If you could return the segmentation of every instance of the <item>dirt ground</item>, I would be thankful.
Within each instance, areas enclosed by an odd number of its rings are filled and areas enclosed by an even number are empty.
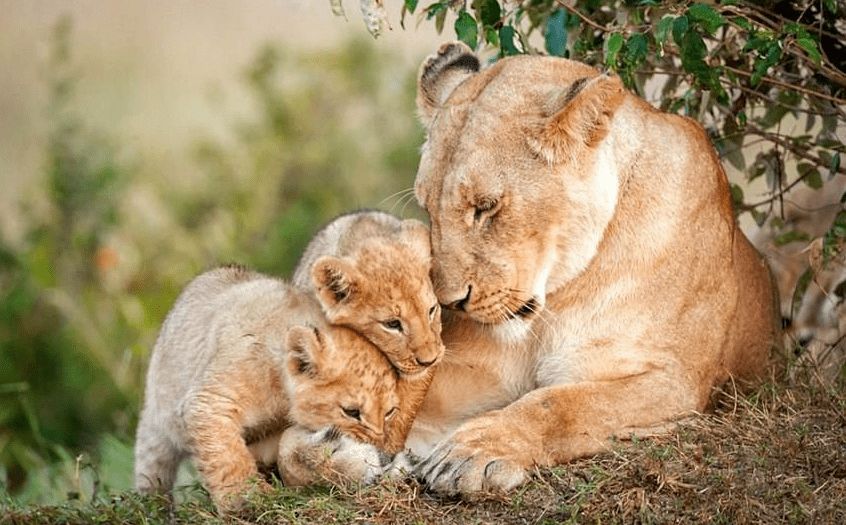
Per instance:
[[[846,522],[846,395],[842,381],[833,388],[823,388],[808,379],[791,384],[775,382],[746,397],[730,392],[719,392],[715,410],[680,423],[670,434],[617,442],[608,452],[551,469],[539,469],[528,484],[506,495],[486,494],[470,500],[438,497],[413,480],[386,481],[376,487],[345,487],[323,486],[300,489],[278,488],[256,500],[241,515],[224,517],[215,513],[207,496],[199,485],[188,489],[187,500],[172,509],[164,499],[127,493],[86,505],[14,509],[0,516],[0,523],[27,525],[54,523],[131,523],[290,524],[361,523],[408,524],[485,524],[638,523],[661,524],[686,523],[733,524],[809,524],[840,525]]]

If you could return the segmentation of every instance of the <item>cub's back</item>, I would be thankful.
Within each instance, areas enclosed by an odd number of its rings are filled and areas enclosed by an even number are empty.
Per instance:
[[[224,266],[205,272],[190,282],[178,297],[165,319],[153,349],[147,375],[145,394],[145,407],[158,412],[170,412],[191,387],[196,385],[216,353],[220,350],[220,337],[227,337],[226,331],[239,330],[238,323],[244,324],[248,316],[259,318],[288,297],[290,287],[281,281],[238,266]]]

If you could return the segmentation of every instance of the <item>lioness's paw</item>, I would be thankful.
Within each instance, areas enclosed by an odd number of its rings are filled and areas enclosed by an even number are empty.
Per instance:
[[[508,491],[526,482],[532,463],[525,453],[507,443],[509,438],[505,435],[491,435],[490,429],[483,427],[461,429],[436,447],[432,454],[415,468],[414,474],[431,489],[437,492],[449,495],[470,495],[481,492],[503,492]]]

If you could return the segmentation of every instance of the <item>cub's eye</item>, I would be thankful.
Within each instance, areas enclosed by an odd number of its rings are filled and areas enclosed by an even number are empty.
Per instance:
[[[359,408],[342,407],[343,413],[348,417],[360,421],[360,416],[361,416]]]
[[[393,318],[394,319],[389,319],[381,322],[382,326],[387,330],[401,333],[403,332],[403,327],[401,322],[399,319]]]
[[[439,304],[438,306],[437,302],[436,304],[432,306],[429,310],[429,317],[430,321],[434,319],[438,311]]]
[[[385,420],[387,420],[391,418],[398,413],[398,408],[396,407],[392,407],[385,415]]]

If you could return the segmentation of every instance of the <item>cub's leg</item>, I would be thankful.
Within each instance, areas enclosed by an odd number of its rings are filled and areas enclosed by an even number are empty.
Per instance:
[[[186,451],[174,443],[170,433],[162,424],[158,424],[150,414],[144,411],[138,426],[135,449],[135,487],[138,492],[144,494],[160,493],[167,494],[172,490],[179,465],[186,455]]]
[[[256,463],[243,437],[244,421],[243,407],[233,401],[233,395],[217,394],[205,391],[188,396],[183,405],[183,417],[193,459],[206,488],[217,505],[226,510],[237,510],[243,503],[243,499],[238,495],[250,489],[250,480],[254,479],[258,490],[265,490],[270,487],[266,482],[260,479]]]

